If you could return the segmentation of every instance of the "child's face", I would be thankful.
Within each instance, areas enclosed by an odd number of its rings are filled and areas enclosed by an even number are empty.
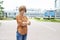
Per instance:
[[[25,10],[22,10],[22,11],[20,12],[23,16],[25,12]]]

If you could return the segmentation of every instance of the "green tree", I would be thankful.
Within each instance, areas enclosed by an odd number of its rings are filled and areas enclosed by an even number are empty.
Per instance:
[[[3,5],[3,1],[0,1],[0,20],[4,18],[4,13],[3,9],[5,9],[1,6]]]

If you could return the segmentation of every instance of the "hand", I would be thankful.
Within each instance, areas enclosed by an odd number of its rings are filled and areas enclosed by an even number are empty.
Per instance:
[[[23,26],[26,26],[27,24],[27,22],[23,22]]]
[[[30,25],[32,23],[29,21],[27,21],[27,24]]]

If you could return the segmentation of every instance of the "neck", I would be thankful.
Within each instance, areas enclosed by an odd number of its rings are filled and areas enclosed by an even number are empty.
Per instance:
[[[25,16],[24,15],[20,13],[21,16]]]
[[[23,14],[19,14],[22,16],[23,16]]]

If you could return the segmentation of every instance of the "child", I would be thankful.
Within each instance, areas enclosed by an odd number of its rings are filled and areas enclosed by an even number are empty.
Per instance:
[[[16,20],[18,25],[17,30],[17,40],[26,40],[27,32],[27,25],[30,25],[30,22],[26,16],[24,16],[24,12],[25,14],[26,12],[27,11],[25,6],[20,6],[19,10],[19,14],[16,16]]]

